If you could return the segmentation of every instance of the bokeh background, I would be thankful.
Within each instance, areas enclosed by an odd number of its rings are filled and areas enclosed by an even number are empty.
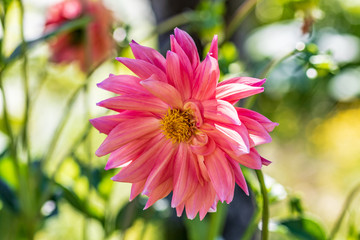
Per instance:
[[[217,213],[208,214],[204,221],[175,218],[168,199],[161,200],[150,209],[143,212],[145,198],[139,197],[129,204],[130,184],[114,183],[109,178],[119,170],[105,171],[106,157],[98,158],[93,154],[105,137],[90,127],[88,119],[107,114],[95,103],[111,95],[95,86],[110,74],[132,74],[115,60],[116,56],[133,57],[128,44],[133,39],[143,45],[155,48],[165,54],[169,46],[169,36],[175,27],[180,27],[193,37],[203,57],[214,34],[219,36],[219,64],[223,79],[238,76],[266,77],[265,92],[240,104],[250,107],[280,124],[272,134],[273,142],[257,148],[262,155],[273,162],[264,169],[270,199],[270,239],[331,239],[335,226],[339,227],[335,239],[360,239],[360,103],[360,0],[197,0],[193,1],[147,0],[103,0],[102,4],[108,9],[98,18],[88,17],[86,12],[50,28],[46,23],[55,13],[49,11],[59,0],[1,0],[1,59],[0,78],[2,99],[0,109],[0,239],[215,239],[258,239],[261,206],[259,202],[259,187],[253,172],[245,169],[247,180],[252,190],[250,197],[244,197],[240,190],[231,206],[220,205]],[[93,50],[88,38],[97,39],[94,48],[98,48],[104,39],[110,39],[98,61],[76,53],[76,49],[61,49],[60,52],[69,51],[70,60],[64,61],[54,59],[54,46],[62,34],[73,34],[69,42]],[[103,21],[107,21],[93,37],[86,27],[93,21]]]

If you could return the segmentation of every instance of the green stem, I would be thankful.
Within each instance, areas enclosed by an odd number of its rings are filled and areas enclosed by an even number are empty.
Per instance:
[[[24,85],[25,101],[25,107],[23,124],[22,135],[22,139],[23,149],[26,151],[27,155],[27,161],[29,165],[30,163],[30,152],[28,144],[29,143],[28,138],[28,125],[29,115],[30,101],[29,86],[28,73],[27,69],[28,63],[27,48],[27,44],[25,40],[24,31],[24,7],[22,1],[19,1],[20,7],[20,27],[22,46],[23,63],[22,67],[23,81]]]
[[[247,0],[241,5],[239,7],[236,11],[235,15],[232,19],[228,25],[228,26],[225,31],[225,36],[221,44],[220,45],[230,39],[235,32],[236,30],[239,26],[244,18],[249,14],[251,10],[255,7],[257,0]]]
[[[296,50],[294,50],[283,56],[279,58],[273,60],[269,62],[259,76],[259,78],[265,78],[276,66],[289,57],[296,53]],[[245,103],[244,108],[246,108],[248,109],[255,104],[256,98],[257,100],[258,95],[254,95],[250,97],[249,97]]]
[[[86,86],[88,82],[85,82],[85,83],[81,85],[76,89],[68,100],[66,104],[66,108],[57,128],[48,148],[48,151],[46,155],[43,159],[43,163],[46,164],[49,159],[51,158],[56,147],[56,145],[64,127],[68,120],[69,119],[72,108],[78,95],[81,91]]]
[[[174,29],[176,27],[189,23],[194,22],[198,20],[197,14],[193,11],[186,11],[169,18],[165,20],[158,24],[154,30],[147,36],[139,42],[145,41],[152,38],[155,34],[162,34]]]
[[[260,223],[261,217],[261,211],[259,209],[255,209],[255,211],[248,226],[247,227],[245,232],[241,238],[241,240],[249,240],[253,238],[254,233],[257,228],[259,221]]]
[[[343,206],[343,208],[330,234],[328,239],[330,240],[334,239],[336,234],[340,228],[342,222],[345,216],[345,215],[358,191],[360,191],[360,184],[359,184],[355,186],[355,187],[350,193],[347,197],[347,198]]]
[[[261,190],[262,197],[263,201],[262,212],[262,232],[261,237],[262,235],[262,240],[267,240],[268,238],[268,234],[269,212],[268,198],[267,191],[264,179],[264,176],[261,170],[255,170],[259,183]]]
[[[196,21],[198,19],[196,13],[192,11],[187,11],[180,14],[174,16],[164,21],[159,24],[158,25],[155,32],[159,34],[161,34],[173,29],[176,27],[187,23]]]
[[[217,206],[217,210],[216,212],[211,214],[210,217],[210,225],[208,235],[208,240],[218,239],[217,238],[222,235],[221,234],[223,230],[225,222],[227,211],[228,205],[223,203],[219,203]]]

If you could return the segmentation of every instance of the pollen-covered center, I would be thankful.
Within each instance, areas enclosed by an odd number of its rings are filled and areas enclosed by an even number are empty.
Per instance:
[[[161,128],[166,138],[171,139],[174,143],[178,142],[185,142],[189,140],[196,130],[195,123],[194,119],[189,110],[169,109],[166,115],[162,119],[161,124]]]

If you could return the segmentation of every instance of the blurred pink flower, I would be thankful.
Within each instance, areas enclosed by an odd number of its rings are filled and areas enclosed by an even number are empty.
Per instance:
[[[83,16],[90,16],[91,19],[86,28],[80,28],[73,31],[64,33],[59,35],[49,43],[52,53],[51,61],[58,63],[69,63],[73,61],[78,61],[80,68],[84,71],[89,70],[89,67],[96,65],[108,58],[114,46],[114,42],[110,33],[111,25],[113,21],[112,15],[110,11],[106,9],[100,1],[65,0],[58,3],[49,8],[45,25],[45,31],[52,30],[71,20],[79,18]],[[86,53],[88,44],[88,48],[89,53]]]
[[[110,155],[105,169],[122,167],[119,173],[112,178],[115,181],[132,183],[130,201],[141,193],[149,197],[145,209],[173,191],[171,206],[175,208],[179,217],[185,209],[188,218],[193,219],[198,213],[202,220],[208,211],[215,211],[218,200],[230,203],[233,199],[235,182],[248,194],[248,189],[239,164],[255,170],[271,163],[260,156],[254,146],[272,141],[269,133],[277,124],[256,112],[233,105],[240,99],[262,92],[265,80],[247,77],[237,77],[218,83],[219,77],[217,35],[213,40],[207,57],[201,62],[193,39],[186,32],[175,28],[175,36],[171,35],[171,51],[167,52],[166,59],[159,53],[153,49],[140,45],[135,42],[130,43],[135,59],[116,58],[138,76],[120,75],[111,75],[97,86],[120,95],[100,102],[98,105],[118,112],[118,114],[91,119],[91,124],[101,132],[108,135],[96,152],[96,156]]]

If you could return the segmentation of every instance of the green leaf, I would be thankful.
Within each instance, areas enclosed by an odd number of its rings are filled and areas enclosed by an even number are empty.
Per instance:
[[[8,186],[6,182],[1,179],[0,180],[0,198],[6,206],[8,206],[13,212],[18,213],[20,209],[20,207],[18,199],[14,191]]]
[[[138,202],[138,198],[136,198],[131,202],[129,202],[122,207],[118,213],[116,217],[115,224],[116,228],[122,231],[124,231],[133,225],[136,219],[140,217],[142,209],[141,210]]]
[[[26,42],[26,48],[29,49],[33,47],[37,44],[61,33],[74,30],[79,28],[85,26],[91,21],[91,19],[88,15],[84,17],[80,18],[65,23],[52,31],[51,31],[36,39],[29,41]],[[23,44],[19,44],[9,57],[5,60],[5,64],[9,64],[11,63],[23,55],[24,51],[23,50]]]
[[[290,209],[293,214],[297,214],[302,215],[304,211],[303,208],[301,200],[302,199],[298,196],[292,196],[289,201],[289,203]]]
[[[210,223],[207,216],[202,221],[197,217],[196,219],[190,220],[186,218],[184,218],[184,223],[186,227],[187,231],[188,239],[191,240],[200,240],[207,239],[209,233]]]
[[[320,223],[314,219],[313,219],[309,217],[302,217],[300,218],[290,219],[280,222],[280,224],[288,228],[289,232],[297,237],[301,239],[308,240],[324,240],[326,239],[326,235],[324,230]]]
[[[98,220],[104,225],[105,223],[104,218],[103,216],[99,216],[98,214],[91,210],[91,208],[87,206],[87,203],[81,199],[70,189],[62,185],[57,183],[57,187],[58,186],[62,189],[63,193],[63,197],[67,200],[70,205],[71,205],[76,209],[81,212],[88,217]]]

